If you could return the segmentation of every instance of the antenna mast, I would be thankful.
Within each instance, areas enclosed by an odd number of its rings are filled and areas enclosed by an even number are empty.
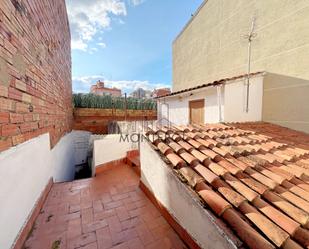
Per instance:
[[[251,47],[253,39],[258,35],[255,33],[254,32],[256,21],[256,17],[253,17],[251,27],[251,29],[248,35],[245,36],[245,37],[248,41],[248,57],[247,74],[246,91],[246,111],[248,114],[249,110],[249,102],[250,84],[250,80],[251,62]]]

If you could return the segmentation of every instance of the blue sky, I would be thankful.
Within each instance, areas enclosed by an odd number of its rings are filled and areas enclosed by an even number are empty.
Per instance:
[[[202,2],[202,0],[66,0],[71,29],[72,43],[72,66],[73,92],[88,92],[91,84],[95,83],[98,79],[104,79],[107,86],[120,88],[125,92],[129,93],[140,86],[148,90],[172,85],[172,42]]]

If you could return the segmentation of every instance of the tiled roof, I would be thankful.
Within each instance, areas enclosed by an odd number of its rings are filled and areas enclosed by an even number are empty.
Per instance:
[[[262,123],[228,124],[215,124],[163,127],[149,128],[147,134],[149,139],[161,155],[169,160],[172,166],[186,179],[188,184],[195,190],[213,212],[222,219],[249,248],[309,248],[309,135],[271,124]]]
[[[175,95],[196,90],[203,88],[219,85],[221,85],[229,81],[241,79],[247,77],[248,77],[248,74],[243,74],[241,75],[235,76],[233,77],[225,78],[208,83],[206,83],[193,87],[185,89],[179,91],[171,92],[171,93],[156,97],[154,98],[157,99],[167,97]],[[266,72],[255,72],[249,74],[249,77],[251,77],[259,75],[264,73]]]

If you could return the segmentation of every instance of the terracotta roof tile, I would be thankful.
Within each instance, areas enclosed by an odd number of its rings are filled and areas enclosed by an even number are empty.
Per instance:
[[[296,207],[287,201],[275,194],[270,191],[268,191],[262,195],[265,198],[275,206],[282,210],[285,213],[296,221],[303,225],[306,225],[308,222],[309,217],[307,213]]]
[[[237,178],[248,186],[255,191],[260,194],[262,194],[269,189],[264,185],[250,177],[249,175],[242,172],[240,172],[236,174],[236,176]]]
[[[296,206],[307,212],[309,209],[309,202],[308,202],[305,200],[292,193],[286,189],[280,186],[277,186],[275,190],[275,192],[285,199],[292,203]]]
[[[195,188],[196,185],[201,182],[204,182],[204,179],[193,170],[192,168],[188,167],[184,167],[179,170],[179,171],[184,177],[187,181],[189,185],[193,188]]]
[[[169,145],[176,153],[180,153],[185,151],[185,149],[177,143],[175,142],[170,142]]]
[[[182,140],[177,143],[184,148],[184,149],[188,151],[193,148],[190,144]]]
[[[196,164],[198,165],[194,166],[195,171],[199,173],[206,181],[208,183],[212,185],[213,182],[218,179],[218,176],[204,166],[200,164]]]
[[[208,168],[217,175],[219,176],[223,176],[224,174],[228,173],[228,171],[216,163],[211,163],[207,165]]]
[[[287,181],[286,181],[282,183],[282,186],[288,189],[295,194],[308,201],[309,201],[309,192],[291,183]]]
[[[307,229],[299,228],[295,231],[293,238],[306,248],[309,248],[309,231]]]
[[[229,209],[223,213],[223,218],[232,228],[237,234],[250,248],[255,249],[264,248],[262,249],[267,249],[276,248],[255,230],[255,229],[242,219],[236,211],[231,209]]]
[[[290,181],[290,183],[291,183],[303,189],[308,192],[309,192],[309,184],[307,184],[301,180],[300,180],[296,178],[292,178]]]
[[[213,148],[219,143],[215,141],[216,140],[210,139],[203,139],[199,138],[201,139],[196,139],[196,141],[209,148]]]
[[[178,167],[180,168],[185,165],[184,159],[183,161],[178,155],[177,155],[173,153],[169,154],[166,156],[169,161],[171,162],[174,167]]]
[[[237,167],[244,171],[249,167],[252,167],[248,164],[243,162],[243,161],[236,159],[238,158],[230,157],[226,157],[226,160],[233,164]]]
[[[172,153],[172,149],[164,143],[163,142],[159,142],[157,146],[159,150],[160,150],[162,154],[167,155],[171,153]]]
[[[260,198],[258,198],[253,201],[253,205],[260,211],[273,221],[279,226],[291,235],[293,235],[295,232],[300,226],[300,224],[296,222],[295,221],[284,214],[277,209],[272,206],[265,201]]]
[[[290,239],[287,239],[287,240],[282,247],[284,249],[302,249],[302,247],[294,241]]]
[[[181,158],[182,158],[190,165],[196,165],[199,161],[198,159],[193,156],[189,153],[185,152],[183,152],[179,154]]]
[[[244,184],[236,178],[229,174],[225,174],[223,177],[223,178],[225,181],[226,182],[239,193],[244,196],[247,200],[252,201],[257,197],[260,195],[256,193],[256,192]]]
[[[241,204],[239,208],[243,214],[261,230],[276,246],[281,247],[281,246],[289,237],[290,236],[279,227],[265,216],[259,212],[258,211],[258,210],[249,204],[245,202]]]
[[[234,175],[241,171],[242,170],[233,164],[224,159],[222,160],[221,160],[217,162],[219,165],[223,167],[228,171]]]
[[[309,221],[309,135],[290,130],[276,125],[259,122],[259,123],[214,124],[165,127],[150,128],[148,134],[149,139],[162,155],[167,158],[178,171],[187,181],[190,186],[196,191],[214,213],[222,218],[246,244],[250,248],[297,248],[308,247],[309,243],[308,233]]]
[[[198,193],[218,216],[222,215],[224,212],[225,211],[231,207],[231,205],[225,200],[217,194],[209,187],[204,183],[203,182],[198,184],[197,183],[196,190]]]

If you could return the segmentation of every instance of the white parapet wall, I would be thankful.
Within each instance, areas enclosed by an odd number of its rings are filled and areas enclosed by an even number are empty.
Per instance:
[[[93,169],[101,165],[117,160],[122,159],[126,157],[126,153],[131,150],[138,149],[138,134],[111,134],[113,135],[94,136],[93,161]],[[92,171],[95,172],[95,170]]]
[[[75,150],[76,139],[81,137],[90,136],[90,133],[85,132],[73,131],[62,138],[52,150],[50,147],[50,139],[49,134],[44,134],[12,148],[0,153],[0,231],[0,249],[9,249],[27,221],[43,191],[44,191],[51,177],[54,182],[70,181],[74,179],[75,167],[75,162],[76,153],[80,152]]]
[[[215,248],[226,249],[237,248],[239,242],[235,237],[231,239],[233,237],[224,225],[208,210],[202,207],[197,195],[189,187],[182,183],[173,171],[160,157],[157,152],[153,150],[147,142],[141,144],[141,180],[146,187],[150,190],[156,199],[165,207],[178,223],[187,231],[200,247],[206,249]]]
[[[1,153],[0,154],[0,207],[0,227],[1,231],[0,236],[0,248],[6,249],[10,248],[21,229],[25,223],[35,204],[48,183],[53,171],[50,162],[51,158],[49,134],[45,134],[19,145]]]

